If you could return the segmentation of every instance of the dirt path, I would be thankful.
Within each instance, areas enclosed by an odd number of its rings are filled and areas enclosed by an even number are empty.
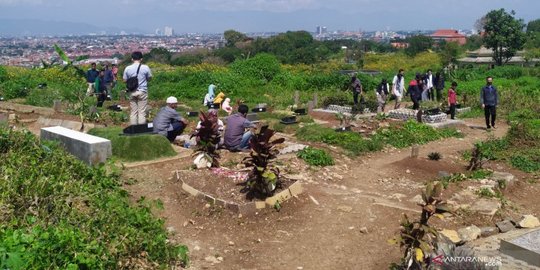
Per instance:
[[[499,137],[505,135],[508,126],[502,125],[491,133],[481,129],[465,127],[461,130],[466,135],[463,139],[452,138],[430,143],[421,147],[420,157],[425,157],[430,152],[440,152],[444,159],[438,162],[409,158],[410,149],[390,149],[353,159],[341,155],[337,160],[337,165],[321,169],[298,169],[300,161],[293,157],[290,162],[298,174],[302,175],[305,192],[298,197],[286,202],[280,212],[273,210],[264,210],[254,217],[240,217],[218,208],[210,207],[203,202],[184,193],[172,177],[172,171],[189,166],[189,160],[171,162],[152,166],[132,168],[124,172],[124,178],[135,183],[126,186],[134,199],[144,196],[151,199],[162,199],[165,208],[158,214],[165,218],[167,228],[175,234],[173,240],[188,245],[191,251],[192,269],[387,269],[391,262],[397,262],[400,256],[399,247],[388,245],[386,241],[397,234],[402,213],[415,214],[418,208],[410,199],[419,194],[425,181],[436,178],[439,171],[457,172],[463,171],[465,163],[460,157],[460,151],[471,149],[474,143],[493,135]],[[467,120],[468,126],[482,126],[482,119]]]

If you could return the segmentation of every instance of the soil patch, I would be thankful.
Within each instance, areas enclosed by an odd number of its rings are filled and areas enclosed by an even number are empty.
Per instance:
[[[463,172],[467,169],[460,164],[450,162],[442,160],[436,161],[430,160],[426,158],[416,158],[408,157],[393,163],[390,165],[395,168],[401,168],[405,172],[408,170],[416,175],[420,175],[424,177],[429,177],[438,176],[439,171],[444,171],[450,174]],[[416,179],[416,177],[412,179]]]
[[[179,180],[204,193],[225,201],[240,204],[242,204],[253,201],[247,197],[245,183],[249,170],[236,171],[235,170],[217,169],[203,170],[192,170],[178,171]],[[295,181],[283,178],[281,180],[281,184],[276,187],[275,193],[277,193],[288,188]]]

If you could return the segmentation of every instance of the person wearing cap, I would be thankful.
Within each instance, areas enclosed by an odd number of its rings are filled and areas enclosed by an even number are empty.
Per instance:
[[[157,133],[166,137],[171,142],[173,142],[177,136],[181,134],[187,125],[188,123],[186,119],[182,118],[176,110],[178,103],[177,97],[168,97],[166,101],[167,105],[160,109],[153,121],[153,131]]]

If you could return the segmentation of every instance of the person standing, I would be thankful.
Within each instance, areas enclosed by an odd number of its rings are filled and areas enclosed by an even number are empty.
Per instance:
[[[94,63],[91,63],[91,67],[86,73],[86,78],[88,86],[87,91],[87,95],[89,96],[93,95],[95,87],[94,83],[95,83],[96,78],[99,76],[99,72],[96,68],[96,63],[92,62]]]
[[[456,109],[457,99],[457,94],[456,92],[457,84],[456,82],[452,82],[451,87],[448,91],[448,105],[450,109],[450,111],[451,119],[454,120],[455,118]]]
[[[432,71],[433,70],[429,69],[428,70],[425,77],[425,83],[427,91],[427,99],[425,100],[435,100],[434,87],[434,80],[433,76]]]
[[[353,92],[354,107],[357,108],[358,102],[358,98],[359,94],[361,97],[362,93],[362,88],[361,81],[358,79],[356,74],[353,74],[351,80],[351,86],[350,86]],[[362,96],[360,101],[362,102]]]
[[[495,124],[496,118],[496,108],[498,104],[498,95],[496,87],[493,84],[493,79],[490,75],[486,79],[486,85],[481,90],[480,97],[480,101],[481,105],[484,110],[486,125],[487,129],[496,128]]]
[[[97,103],[96,106],[98,107],[102,107],[104,102],[106,99],[106,95],[107,88],[106,90],[106,85],[104,82],[104,74],[105,74],[104,70],[100,70],[102,71],[99,71],[99,75],[95,80],[94,86],[95,90],[95,94],[97,99]]]
[[[378,105],[377,109],[377,113],[383,113],[384,111],[385,106],[388,94],[389,94],[389,84],[388,84],[386,79],[382,79],[381,83],[379,85],[376,90],[376,94]]]
[[[153,131],[161,135],[166,137],[171,143],[174,142],[175,138],[183,132],[188,123],[186,119],[182,118],[176,110],[178,103],[177,97],[170,96],[172,97],[168,97],[166,101],[167,105],[160,109],[153,121]]]
[[[109,67],[109,63],[105,64],[104,75],[103,81],[105,85],[106,91],[106,96],[109,97],[110,97],[111,92],[113,83],[114,77],[112,70]]]
[[[130,118],[130,125],[142,124],[146,124],[146,114],[148,94],[148,82],[152,79],[152,74],[150,68],[146,65],[142,65],[143,54],[138,51],[132,53],[132,59],[133,63],[125,68],[123,75],[124,82],[127,82],[128,79],[137,76],[138,80],[138,88],[130,93],[130,105],[131,109]]]
[[[113,83],[112,87],[113,89],[115,88],[117,84],[118,74],[118,66],[116,64],[112,64]]]
[[[403,97],[405,89],[404,83],[404,77],[403,75],[404,71],[403,69],[399,69],[398,74],[394,76],[392,83],[392,93],[395,97],[395,104],[394,109],[399,109],[401,104],[401,101]]]
[[[437,72],[434,79],[434,86],[436,90],[436,98],[439,103],[442,99],[442,90],[444,89],[445,85],[445,80],[443,75],[439,72]]]
[[[415,77],[415,79],[411,80],[410,85],[409,83],[408,93],[410,96],[413,103],[413,110],[418,110],[420,107],[420,101],[422,97],[423,82],[421,77],[419,73],[417,73]]]

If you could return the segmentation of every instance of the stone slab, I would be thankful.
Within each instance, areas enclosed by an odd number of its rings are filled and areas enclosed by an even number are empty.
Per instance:
[[[92,123],[84,123],[84,128],[81,122],[68,120],[49,118],[40,116],[36,122],[39,126],[44,127],[50,127],[59,126],[70,129],[78,131],[81,131],[81,127],[83,127],[83,131],[86,132],[91,129],[95,127],[104,127],[101,125],[96,125]]]
[[[112,148],[111,141],[103,138],[68,129],[60,126],[56,126],[54,127],[42,128],[40,136],[42,140],[51,140],[60,142],[68,152],[89,165],[96,165],[105,162],[112,154]]]
[[[486,199],[479,199],[473,203],[470,209],[471,211],[480,213],[481,214],[489,216],[493,216],[500,208],[502,204],[498,201]]]
[[[445,119],[447,120],[443,122],[433,123],[425,123],[428,125],[434,128],[439,128],[437,129],[445,128],[449,128],[453,127],[464,126],[466,125],[464,121],[455,119],[454,120],[450,119]]]
[[[505,254],[510,256],[516,259],[524,261],[528,263],[537,267],[540,267],[540,229],[532,232],[522,235],[512,239],[502,239],[500,245],[500,251]]]
[[[501,243],[504,241],[510,241],[528,233],[535,231],[531,229],[521,229],[519,230],[513,230],[509,232],[478,239],[467,244],[467,245],[473,249],[476,257],[482,257],[496,260],[501,263],[498,269],[505,270],[512,270],[516,269],[529,270],[540,270],[540,267],[534,265],[522,260],[516,258],[507,254],[501,250]]]
[[[54,109],[27,105],[9,102],[0,102],[0,109],[14,111],[22,113],[34,113],[49,116],[47,115],[52,115],[55,113]]]

